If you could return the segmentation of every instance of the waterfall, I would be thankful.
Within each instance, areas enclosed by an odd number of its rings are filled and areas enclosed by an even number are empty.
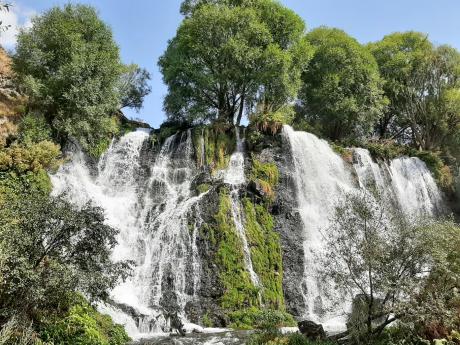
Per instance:
[[[322,251],[322,236],[321,231],[326,229],[336,204],[344,194],[352,189],[352,180],[350,171],[346,169],[344,161],[330,147],[326,141],[319,139],[312,134],[304,132],[296,132],[290,126],[285,126],[283,130],[290,144],[294,163],[294,178],[299,211],[303,225],[303,231],[304,251],[305,258],[304,277],[302,284],[304,288],[304,301],[307,309],[302,317],[318,322],[324,322],[325,307],[318,276],[320,268],[315,261],[315,256]]]
[[[407,216],[432,216],[442,208],[442,196],[432,176],[424,163],[417,158],[404,157],[385,162],[375,162],[366,149],[353,148],[353,164],[347,164],[339,155],[334,152],[327,142],[309,133],[294,131],[290,126],[284,126],[283,132],[291,147],[294,166],[294,178],[299,212],[303,225],[304,252],[305,258],[304,277],[303,286],[306,309],[303,317],[318,322],[324,323],[326,328],[330,330],[344,327],[344,319],[339,316],[340,311],[335,315],[327,312],[328,303],[320,283],[317,278],[321,268],[315,262],[315,256],[325,250],[322,242],[330,220],[334,213],[336,203],[348,192],[360,189],[371,195],[376,191],[393,199]],[[351,306],[344,303],[343,307],[344,311]]]
[[[65,193],[68,198],[77,205],[82,205],[89,201],[103,208],[107,223],[119,230],[118,243],[113,252],[113,260],[134,260],[135,264],[133,276],[116,287],[110,294],[115,305],[100,305],[101,310],[108,313],[117,321],[125,325],[130,335],[135,338],[160,332],[167,326],[167,314],[179,313],[184,319],[183,311],[187,302],[192,301],[199,286],[200,263],[196,242],[197,230],[201,224],[199,201],[206,193],[196,196],[191,196],[191,182],[193,178],[195,164],[192,158],[193,152],[191,130],[167,138],[150,169],[150,177],[146,183],[140,174],[142,159],[141,154],[143,145],[149,136],[146,131],[131,132],[112,144],[107,152],[101,159],[95,173],[91,174],[91,168],[86,164],[84,154],[79,150],[73,153],[73,158],[51,177],[54,186],[53,194]],[[189,226],[189,219],[194,219],[193,232]]]
[[[149,131],[139,130],[125,135],[112,143],[97,165],[90,164],[82,150],[76,149],[70,160],[51,176],[54,195],[63,193],[74,203],[81,206],[90,201],[104,210],[107,223],[119,230],[118,243],[112,254],[113,260],[134,260],[133,276],[117,286],[110,294],[111,303],[99,305],[100,310],[111,315],[115,321],[124,324],[131,338],[139,338],[161,332],[168,327],[168,316],[177,313],[186,321],[185,310],[199,303],[208,282],[202,275],[209,272],[207,258],[199,252],[203,238],[198,234],[205,220],[211,217],[204,205],[215,200],[204,199],[209,192],[196,195],[193,186],[207,173],[203,133],[197,149],[202,161],[195,161],[191,130],[175,134],[165,140],[161,147],[155,148],[154,154],[149,154]],[[310,133],[295,131],[286,125],[283,131],[293,158],[292,174],[298,211],[302,222],[298,228],[298,238],[303,244],[304,260],[303,279],[298,281],[306,309],[301,317],[325,324],[326,330],[345,323],[338,314],[327,311],[330,303],[317,276],[321,268],[315,260],[317,254],[324,250],[323,240],[336,204],[348,192],[362,189],[371,194],[376,190],[388,197],[408,216],[436,215],[443,210],[442,195],[426,165],[417,158],[403,157],[387,161],[375,161],[366,149],[353,148],[353,163],[346,162],[332,150],[329,144]],[[212,178],[212,182],[225,183],[230,190],[231,214],[237,234],[241,240],[244,264],[254,286],[261,287],[261,282],[252,265],[251,252],[246,234],[244,211],[240,196],[246,187],[244,138],[236,126],[236,148],[230,158],[228,167]]]
[[[244,224],[244,217],[243,217],[241,201],[239,199],[239,187],[245,183],[244,164],[244,143],[240,136],[238,127],[235,127],[236,139],[236,149],[230,158],[229,165],[224,175],[224,182],[232,186],[231,193],[230,191],[232,217],[239,237],[243,246],[244,261],[246,269],[249,273],[252,283],[256,286],[260,286],[260,280],[253,268],[250,251],[246,235]]]

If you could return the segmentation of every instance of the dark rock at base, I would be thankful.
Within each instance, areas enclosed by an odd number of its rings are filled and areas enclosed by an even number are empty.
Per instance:
[[[321,340],[326,338],[326,334],[322,325],[309,320],[306,320],[298,322],[298,326],[299,330],[303,335],[309,339],[314,340]]]

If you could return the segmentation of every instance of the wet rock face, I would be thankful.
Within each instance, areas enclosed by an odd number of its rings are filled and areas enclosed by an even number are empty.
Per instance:
[[[211,189],[205,197],[200,200],[199,208],[202,210],[201,215],[204,226],[202,226],[197,234],[197,238],[196,242],[200,260],[200,273],[198,290],[196,294],[199,300],[186,304],[185,312],[190,322],[198,324],[203,324],[204,315],[214,327],[225,327],[229,321],[219,304],[219,299],[224,293],[222,284],[219,279],[219,268],[216,264],[215,256],[217,249],[207,236],[206,226],[214,223],[214,215],[218,212],[219,198],[219,185],[214,182]],[[197,176],[198,184],[203,183],[203,177],[205,181],[212,184],[208,174],[204,173]]]
[[[306,307],[304,303],[301,282],[303,278],[304,268],[304,262],[302,221],[299,214],[296,210],[297,208],[296,191],[292,174],[294,170],[293,159],[289,148],[289,144],[280,133],[269,141],[265,140],[262,144],[258,145],[259,152],[255,153],[254,157],[259,160],[265,162],[274,162],[277,166],[280,174],[279,183],[275,191],[276,197],[270,211],[275,220],[275,231],[279,232],[283,257],[283,287],[286,309],[290,313],[295,317],[299,318],[302,314]],[[252,185],[252,190],[250,184],[249,192],[257,193],[256,185]]]

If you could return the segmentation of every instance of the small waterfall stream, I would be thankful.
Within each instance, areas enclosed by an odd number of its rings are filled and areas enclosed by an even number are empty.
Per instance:
[[[229,166],[226,171],[224,177],[224,182],[231,185],[231,189],[230,194],[232,210],[232,216],[237,231],[241,241],[242,241],[245,266],[249,273],[252,282],[256,287],[260,286],[260,280],[254,269],[252,264],[251,255],[248,243],[245,230],[243,213],[241,209],[242,207],[239,197],[239,188],[245,183],[244,164],[244,143],[240,136],[238,127],[235,127],[236,139],[236,151],[230,156]]]

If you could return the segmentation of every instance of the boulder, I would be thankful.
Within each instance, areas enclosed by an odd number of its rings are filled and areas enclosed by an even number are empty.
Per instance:
[[[298,322],[298,326],[299,330],[303,335],[309,339],[314,340],[322,340],[326,338],[326,334],[322,325],[309,320],[306,320]]]

